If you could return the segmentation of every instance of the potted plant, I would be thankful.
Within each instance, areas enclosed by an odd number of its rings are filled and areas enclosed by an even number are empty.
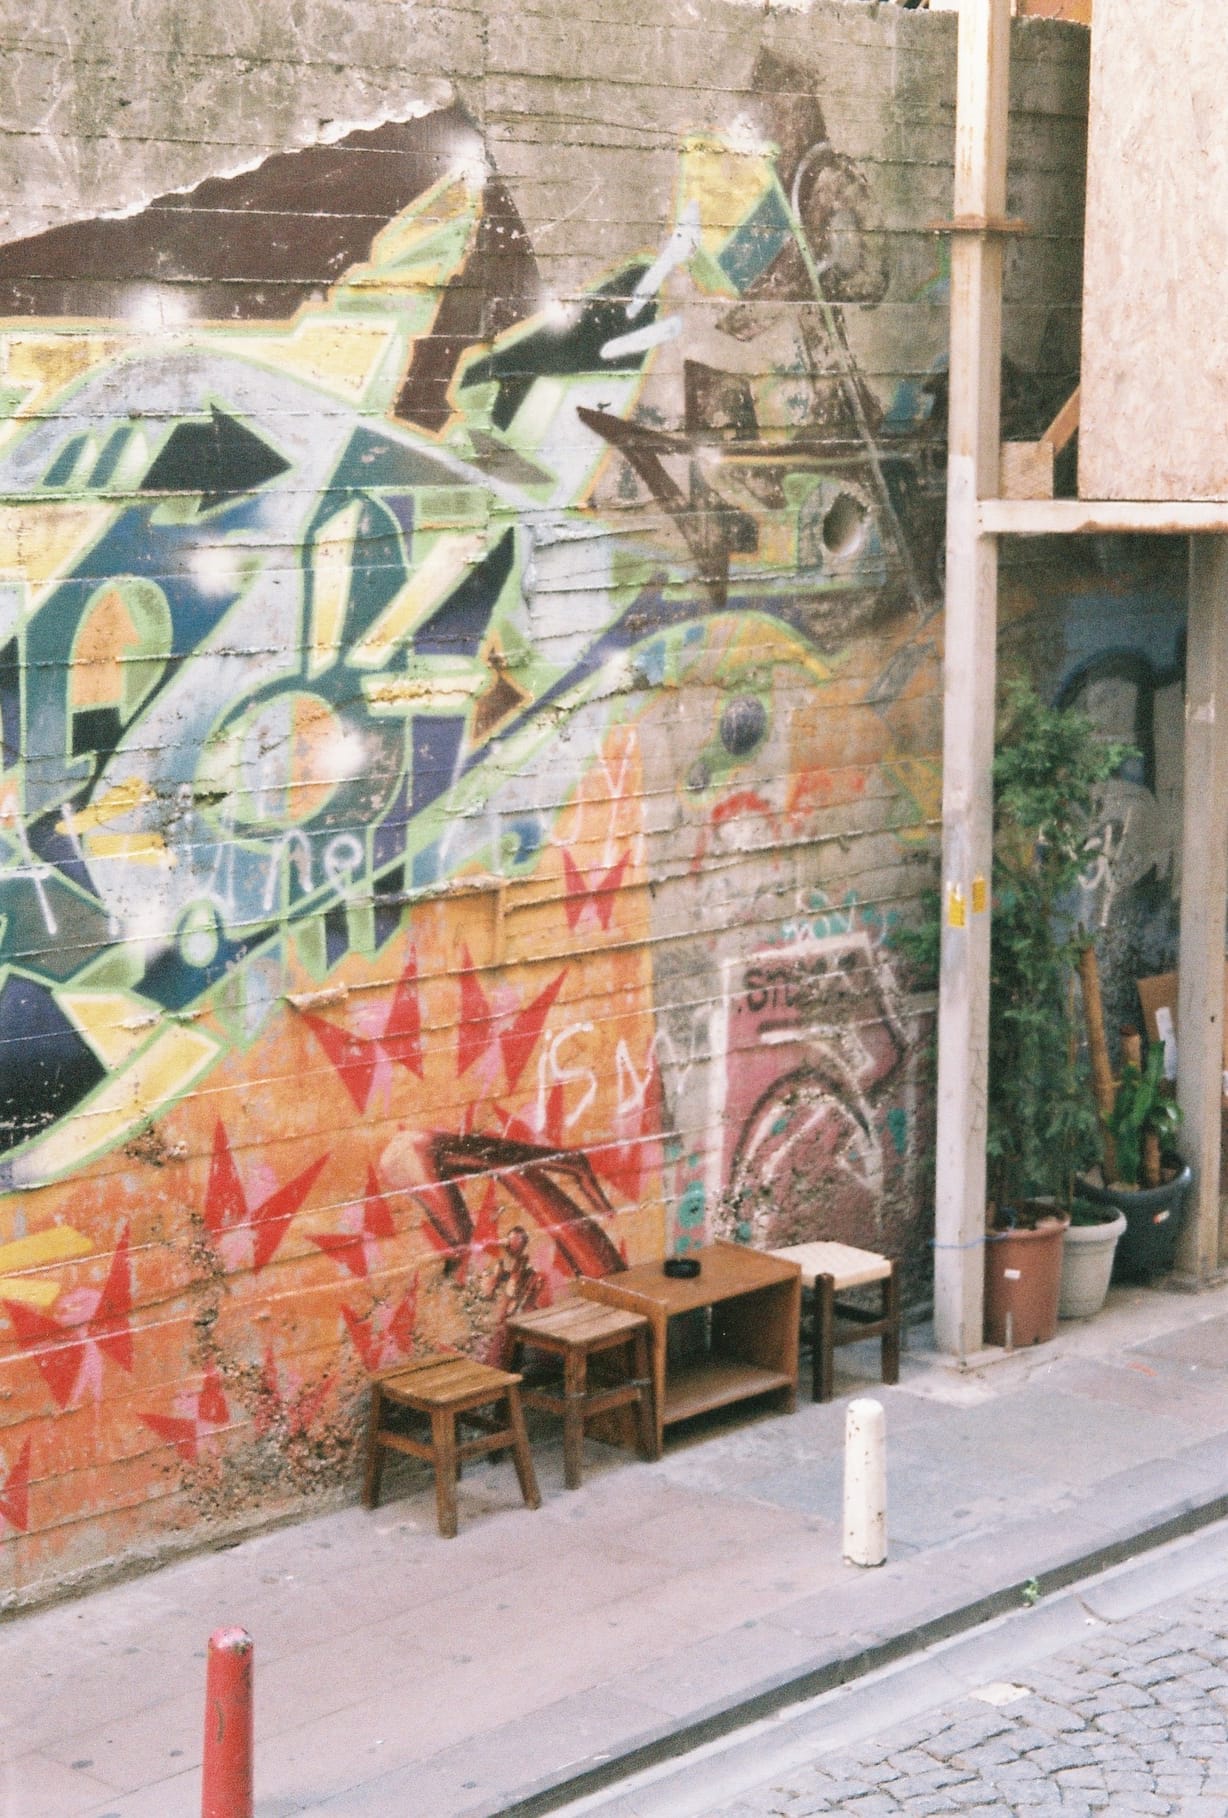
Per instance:
[[[1149,1281],[1172,1267],[1192,1178],[1191,1169],[1167,1147],[1180,1124],[1181,1112],[1164,1077],[1164,1045],[1151,1042],[1144,1058],[1137,1033],[1123,1030],[1123,1064],[1111,1109],[1104,1120],[1106,1164],[1101,1170],[1102,1180],[1084,1177],[1079,1182],[1079,1194],[1093,1204],[1117,1210],[1125,1221],[1113,1266],[1113,1279]]]
[[[1129,755],[1130,747],[1102,738],[1088,719],[1074,710],[1049,708],[1028,684],[1015,682],[1003,689],[993,769],[994,813],[987,1123],[988,1160],[985,1335],[990,1344],[1022,1346],[1052,1338],[1057,1326],[1063,1235],[1069,1222],[1075,1177],[1098,1153],[1096,1109],[1080,1063],[1075,1028],[1073,978],[1081,941],[1065,910],[1086,862],[1099,788]],[[896,937],[908,956],[936,971],[941,928],[934,912],[920,929]]]
[[[1088,1199],[1080,1184],[1080,1190],[1072,1200],[1070,1222],[1063,1240],[1058,1312],[1060,1320],[1091,1318],[1103,1308],[1112,1276],[1117,1246],[1127,1227],[1126,1218],[1116,1204],[1100,1204]]]

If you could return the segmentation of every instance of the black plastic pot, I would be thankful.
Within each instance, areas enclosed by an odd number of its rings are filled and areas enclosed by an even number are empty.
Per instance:
[[[1096,1204],[1120,1209],[1128,1226],[1119,1240],[1111,1276],[1114,1282],[1147,1282],[1172,1269],[1192,1180],[1191,1168],[1174,1156],[1166,1156],[1164,1165],[1179,1170],[1173,1178],[1154,1188],[1103,1187],[1081,1178],[1077,1184],[1078,1194]]]

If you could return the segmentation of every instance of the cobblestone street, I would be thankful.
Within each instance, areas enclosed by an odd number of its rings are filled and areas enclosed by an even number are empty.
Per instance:
[[[1228,1811],[1228,1580],[1227,1576],[1208,1589],[1117,1623],[1097,1625],[1085,1642],[986,1687],[976,1695],[901,1723],[874,1740],[827,1756],[712,1811],[712,1818],[810,1818],[811,1814],[839,1813],[848,1818],[1043,1818],[1049,1814],[1080,1818],[1106,1810],[1115,1818],[1168,1814],[1172,1818],[1224,1818]]]

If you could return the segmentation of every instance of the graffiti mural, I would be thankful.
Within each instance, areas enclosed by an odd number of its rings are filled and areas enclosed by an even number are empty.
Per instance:
[[[472,124],[455,109],[286,155],[124,218],[74,225],[0,251],[5,433],[0,449],[0,1302],[4,1314],[0,1514],[16,1543],[5,1596],[211,1521],[238,1520],[347,1484],[365,1375],[430,1344],[501,1357],[507,1316],[720,1226],[762,1243],[826,1231],[867,1241],[903,1188],[916,1041],[869,918],[779,941],[780,920],[849,876],[851,836],[886,880],[936,811],[934,573],[942,485],[862,372],[844,312],[875,310],[891,277],[871,191],[788,66],[763,58],[757,119],[681,135],[672,218],[573,296],[548,295],[527,227]]]
[[[807,1240],[816,1230],[816,1205],[821,1206],[822,1232],[837,1241],[882,1243],[887,1205],[906,1191],[912,1163],[908,1133],[917,1113],[919,1053],[905,1021],[902,993],[874,931],[853,912],[816,918],[821,930],[731,962],[721,1095],[725,1143],[713,1189],[724,1190],[723,1228],[728,1236],[769,1249]]]

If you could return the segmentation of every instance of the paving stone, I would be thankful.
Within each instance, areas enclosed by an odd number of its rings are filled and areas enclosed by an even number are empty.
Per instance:
[[[1085,1749],[1069,1744],[1050,1744],[1031,1751],[1028,1757],[1040,1770],[1048,1774],[1055,1774],[1061,1770],[1080,1767],[1086,1763],[1087,1753]]]
[[[1105,1772],[1105,1784],[1109,1791],[1120,1793],[1148,1793],[1155,1783],[1150,1775],[1142,1771],[1108,1768]]]
[[[1055,1773],[1055,1779],[1062,1787],[1103,1788],[1104,1778],[1101,1770],[1088,1764],[1059,1768]]]
[[[970,1769],[981,1775],[1001,1764],[1015,1759],[1015,1753],[1008,1743],[996,1739],[965,1749],[951,1758],[955,1765]]]

